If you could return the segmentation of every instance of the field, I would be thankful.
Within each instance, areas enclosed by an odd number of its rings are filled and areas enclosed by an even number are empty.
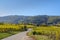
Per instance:
[[[18,33],[25,30],[23,30],[24,28],[23,29],[24,26],[25,25],[21,25],[11,24],[0,24],[0,40],[7,37]]]
[[[3,26],[1,23],[0,28],[0,40],[7,37],[15,34],[20,32],[21,31],[21,27],[19,27],[16,25],[7,24],[3,24]],[[19,31],[18,32],[18,30],[19,30]]]
[[[60,40],[60,27],[54,26],[49,26],[43,27],[45,26],[41,26],[39,27],[34,27],[31,32],[28,33],[28,35],[33,37],[37,40]]]
[[[0,40],[9,36],[16,34],[20,32],[25,31],[29,28],[32,28],[33,26],[34,25],[29,25],[17,24],[0,24]]]
[[[17,24],[1,24],[0,27],[0,39],[2,39],[12,35],[16,34],[20,32],[25,31],[30,28],[33,29],[27,34],[37,40],[60,40],[60,27],[54,26],[39,26],[29,25]]]

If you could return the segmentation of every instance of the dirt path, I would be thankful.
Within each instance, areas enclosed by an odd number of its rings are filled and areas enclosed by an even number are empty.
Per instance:
[[[25,34],[28,34],[26,33],[30,31],[29,29],[28,31],[22,32],[12,36],[2,39],[3,40],[33,40],[33,38],[31,38]]]

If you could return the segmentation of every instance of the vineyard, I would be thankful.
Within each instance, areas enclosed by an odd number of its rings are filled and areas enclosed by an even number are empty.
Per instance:
[[[17,25],[0,25],[0,32],[5,32],[14,31],[21,30],[21,27]]]
[[[60,40],[60,27],[53,26],[43,27],[39,26],[41,27],[37,27],[33,28],[33,30],[29,33],[30,37],[32,34],[36,39],[36,40]],[[44,38],[44,37],[41,39],[42,36],[45,36],[45,39]],[[39,35],[40,35],[40,36],[39,37]],[[47,38],[48,39],[46,39],[46,38]]]
[[[0,40],[9,36],[16,34],[20,32],[28,30],[27,29],[27,28],[31,28],[33,26],[29,25],[26,25],[26,26],[22,24],[0,24]]]
[[[54,26],[41,26],[37,27],[39,26],[29,25],[17,24],[0,24],[0,39],[2,39],[9,36],[13,35],[19,32],[25,31],[30,28],[32,29],[28,34],[28,35],[33,37],[37,40],[60,40],[60,27]]]

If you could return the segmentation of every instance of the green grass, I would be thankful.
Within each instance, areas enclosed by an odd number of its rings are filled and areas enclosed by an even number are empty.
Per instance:
[[[19,33],[21,31],[11,31],[13,32],[4,33],[0,33],[0,40],[4,38],[8,37],[15,34]]]
[[[0,33],[0,40],[11,35],[12,34],[6,33]]]

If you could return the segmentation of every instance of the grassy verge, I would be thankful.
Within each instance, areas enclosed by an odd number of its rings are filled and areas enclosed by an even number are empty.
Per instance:
[[[19,31],[14,31],[12,32],[0,33],[0,40],[4,38],[8,37],[15,34],[19,33]]]
[[[11,35],[12,34],[6,33],[0,33],[0,40]]]

